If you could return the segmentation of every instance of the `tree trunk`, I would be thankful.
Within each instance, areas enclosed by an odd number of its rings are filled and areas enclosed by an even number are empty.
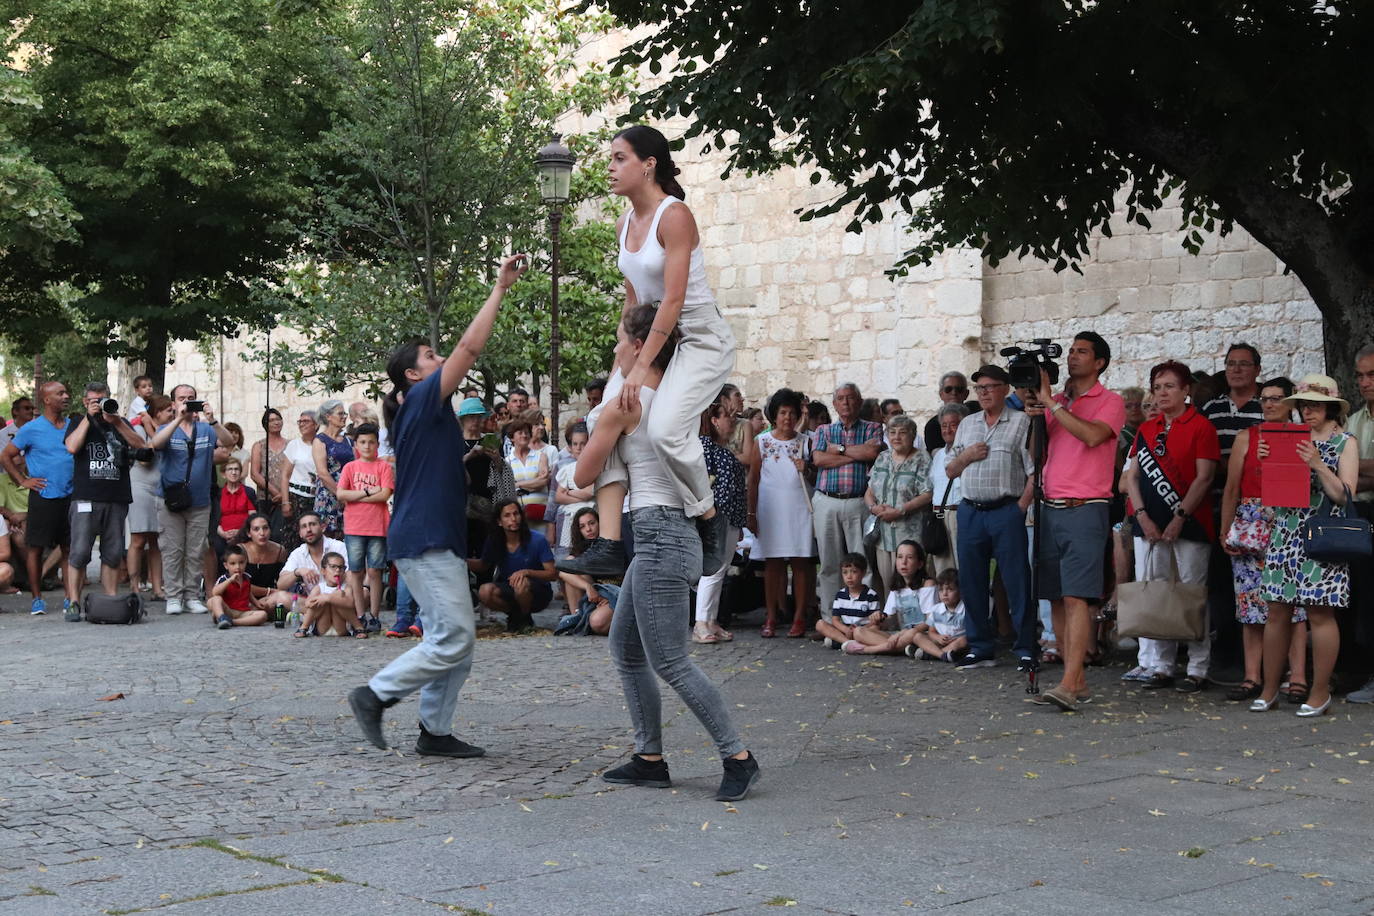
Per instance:
[[[442,309],[428,308],[429,320],[429,342],[432,348],[438,353],[439,351],[439,344],[440,322]]]
[[[1352,302],[1324,301],[1313,292],[1315,302],[1323,313],[1323,339],[1327,373],[1336,381],[1342,396],[1351,403],[1352,412],[1360,407],[1361,400],[1355,378],[1355,353],[1364,346],[1374,343],[1374,286],[1368,286]]]
[[[154,391],[165,393],[168,345],[168,332],[166,326],[157,320],[148,323],[146,330],[147,338],[144,348],[146,373],[152,380]]]

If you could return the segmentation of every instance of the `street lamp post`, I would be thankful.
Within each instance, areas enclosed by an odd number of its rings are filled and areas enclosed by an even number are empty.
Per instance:
[[[551,308],[550,367],[551,422],[548,430],[550,443],[557,445],[559,438],[559,409],[561,394],[559,379],[561,342],[559,324],[560,230],[563,206],[569,201],[571,176],[576,158],[561,141],[561,134],[554,133],[550,142],[538,151],[536,160],[539,176],[540,197],[550,209],[549,220],[551,240]]]

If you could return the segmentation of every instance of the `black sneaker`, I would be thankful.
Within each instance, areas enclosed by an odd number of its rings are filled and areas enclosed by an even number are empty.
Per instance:
[[[972,669],[993,667],[997,664],[994,658],[986,657],[982,657],[970,652],[956,666],[956,670],[968,670]]]
[[[227,615],[220,617],[217,624],[218,629],[223,630],[232,629],[233,625],[232,619]]]
[[[666,760],[648,761],[636,753],[628,763],[616,768],[609,770],[602,774],[602,781],[613,784],[660,788],[667,788],[672,785]]]
[[[625,552],[622,542],[598,537],[592,540],[585,551],[577,557],[570,557],[558,562],[555,567],[560,571],[597,578],[615,578],[624,576],[626,568]]]
[[[389,748],[381,729],[383,710],[399,702],[398,697],[384,702],[366,684],[352,690],[348,697],[350,706],[364,735],[370,743],[384,751]]]
[[[368,633],[380,633],[382,630],[382,625],[380,619],[374,615],[366,618],[366,622],[363,630]]]
[[[720,509],[710,519],[696,518],[696,526],[702,545],[702,577],[710,576],[723,567],[733,552],[733,545],[726,543],[728,532],[728,521]]]
[[[417,754],[429,756],[439,756],[455,758],[469,758],[485,756],[485,749],[465,742],[452,735],[439,736],[431,734],[421,725],[415,748]]]
[[[728,757],[723,761],[724,771],[720,786],[714,798],[718,801],[735,801],[743,799],[760,777],[760,768],[751,751],[743,761]]]

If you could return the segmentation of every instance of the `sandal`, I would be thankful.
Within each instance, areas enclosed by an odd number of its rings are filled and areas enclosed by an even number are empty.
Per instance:
[[[726,642],[734,640],[733,634],[721,627],[716,622],[710,622],[708,625],[715,636],[718,642]]]
[[[704,622],[699,622],[694,625],[691,639],[693,643],[704,644],[712,644],[716,643],[720,640],[715,633],[711,631],[708,625]]]
[[[1043,664],[1062,664],[1062,659],[1056,647],[1048,647],[1042,650],[1041,660]]]
[[[761,638],[774,638],[776,634],[774,623],[767,622],[763,624],[761,631]]]
[[[799,618],[793,622],[786,634],[787,638],[800,638],[805,636],[806,630],[805,621]]]
[[[1288,703],[1292,705],[1299,705],[1305,703],[1309,697],[1309,687],[1306,683],[1299,681],[1291,681],[1288,687],[1286,695]]]
[[[1240,702],[1253,699],[1259,696],[1262,689],[1262,685],[1252,680],[1247,678],[1238,685],[1230,690],[1226,695],[1226,699],[1233,702]]]
[[[306,627],[300,626],[294,631],[293,636],[295,638],[304,638],[310,636],[311,634]]]

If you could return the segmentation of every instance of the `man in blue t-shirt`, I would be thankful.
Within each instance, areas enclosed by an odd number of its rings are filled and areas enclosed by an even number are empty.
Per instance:
[[[458,693],[471,670],[475,625],[466,560],[466,492],[462,459],[466,446],[450,400],[486,344],[505,293],[529,265],[527,254],[505,258],[492,292],[447,360],[426,343],[413,341],[395,350],[386,369],[393,386],[384,406],[396,456],[396,486],[393,516],[388,533],[388,552],[424,612],[424,641],[390,663],[366,684],[351,691],[348,700],[363,734],[374,746],[387,750],[388,742],[382,730],[383,710],[419,689],[420,732],[415,749],[421,755],[464,757],[483,756],[484,750],[451,734]]]
[[[17,485],[31,491],[25,531],[26,566],[32,598],[31,615],[46,613],[46,605],[42,596],[42,557],[47,548],[60,548],[63,565],[67,562],[69,546],[69,509],[73,478],[73,458],[64,444],[67,427],[66,413],[70,403],[70,395],[64,383],[51,381],[41,386],[37,395],[42,405],[42,415],[24,425],[0,454],[0,463]],[[21,454],[24,458],[25,474],[16,460]],[[70,612],[70,600],[64,602],[64,612]]]
[[[196,588],[202,555],[206,547],[211,507],[212,470],[215,445],[233,448],[234,436],[218,422],[208,401],[199,401],[195,387],[183,384],[174,387],[171,393],[178,419],[158,429],[148,444],[160,453],[160,467],[163,501],[158,508],[167,615],[175,615],[187,611],[198,615],[208,611]]]

